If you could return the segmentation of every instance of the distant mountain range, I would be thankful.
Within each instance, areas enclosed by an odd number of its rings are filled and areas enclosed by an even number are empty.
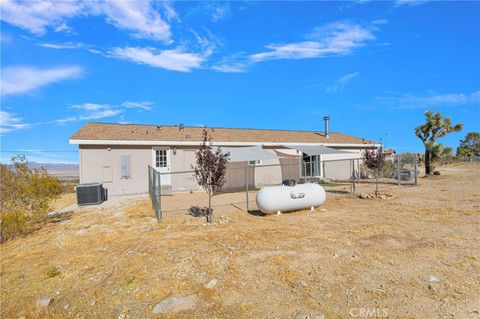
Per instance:
[[[49,173],[69,172],[73,172],[78,173],[79,169],[79,165],[77,164],[55,163],[44,163],[32,162],[28,162],[30,169],[34,169],[42,167],[46,169]]]

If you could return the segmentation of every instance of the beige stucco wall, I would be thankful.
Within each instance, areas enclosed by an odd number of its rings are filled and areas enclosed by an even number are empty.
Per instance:
[[[126,147],[118,146],[111,146],[110,150],[105,146],[90,146],[82,145],[79,150],[80,164],[80,183],[101,182],[108,190],[109,195],[136,194],[144,193],[148,192],[148,165],[152,160],[152,152],[151,147],[131,146]],[[130,177],[126,178],[121,178],[121,155],[130,155]]]
[[[355,149],[345,149],[338,149],[344,151],[351,153],[352,154],[340,154],[322,155],[321,160],[323,161],[322,168],[322,177],[333,180],[348,180],[352,177],[353,171],[353,164],[355,167],[355,171],[358,172],[358,161],[357,159],[361,157],[363,150]]]
[[[81,145],[79,149],[80,165],[80,183],[101,182],[111,195],[140,194],[148,192],[148,166],[153,164],[153,148],[162,146],[104,146]],[[170,147],[171,172],[188,171],[192,170],[191,166],[195,161],[195,148],[191,147],[182,148],[174,147]],[[187,190],[198,188],[193,174],[186,174],[172,175],[171,180],[174,190]],[[121,178],[120,157],[123,155],[130,155],[130,178]]]
[[[260,166],[254,167],[255,173],[254,172],[255,185],[258,189],[263,186],[273,185],[277,185],[281,184],[283,179],[282,168],[279,164],[280,164],[280,159],[275,159],[273,160],[265,160],[261,161]],[[281,148],[265,147],[265,151],[275,155],[279,154],[283,156],[298,156],[296,150],[285,148]],[[295,161],[294,159],[293,162],[291,161],[288,163],[294,163]]]
[[[148,165],[153,165],[153,148],[158,146],[128,146],[114,145],[110,146],[94,145],[80,145],[79,151],[80,163],[80,183],[100,182],[107,188],[110,195],[137,194],[148,192]],[[269,167],[250,167],[249,182],[257,187],[280,184],[285,176],[296,179],[301,172],[294,167],[299,155],[295,150],[279,148],[266,148],[268,152],[292,156],[288,160],[282,159],[282,164],[289,163],[288,175],[284,166],[283,176],[279,160],[262,161],[261,165],[278,165]],[[171,172],[192,171],[191,165],[195,164],[195,147],[170,146]],[[200,190],[193,174],[189,173],[171,174],[171,182],[173,191]],[[350,177],[351,173],[349,161],[325,163],[325,177],[335,179],[346,179]],[[121,166],[120,159],[122,155],[130,155],[130,178],[121,178]],[[235,177],[237,181],[232,184],[232,189],[243,180],[242,173],[235,172]],[[345,158],[345,155],[322,156],[322,159],[337,159],[341,157]],[[361,151],[352,149],[352,157],[357,157]],[[247,162],[242,163],[235,163],[236,167],[240,165],[245,166]]]

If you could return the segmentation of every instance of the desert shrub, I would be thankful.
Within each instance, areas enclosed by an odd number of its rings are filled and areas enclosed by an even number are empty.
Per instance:
[[[452,148],[448,147],[444,147],[441,143],[435,143],[430,146],[430,157],[432,170],[435,170],[436,165],[443,165],[451,163],[453,159]]]
[[[57,198],[61,193],[62,189],[60,183],[56,178],[49,175],[45,169],[30,169],[24,156],[13,157],[11,165],[0,164],[0,240],[1,242],[29,232],[36,227],[36,224],[43,219],[49,210],[49,204],[51,200]]]
[[[126,276],[124,279],[124,283],[126,286],[130,285],[134,283],[135,277],[133,276]]]
[[[61,273],[60,269],[57,268],[57,267],[53,267],[47,271],[47,277],[50,278],[54,278],[60,275]]]
[[[395,174],[396,170],[396,158],[393,160],[389,159],[385,161],[381,171],[381,176],[385,178],[393,178]]]
[[[421,155],[422,154],[412,153],[407,152],[401,154],[401,162],[404,164],[413,165],[417,160],[417,166],[418,164],[419,160],[419,155]],[[422,158],[423,160],[423,157]]]

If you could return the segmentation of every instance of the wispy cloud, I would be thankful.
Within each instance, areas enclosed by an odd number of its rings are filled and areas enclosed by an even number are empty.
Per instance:
[[[183,72],[190,72],[192,69],[199,68],[206,59],[204,55],[196,53],[190,53],[184,52],[180,49],[166,50],[161,51],[152,48],[130,47],[122,47],[124,48],[117,47],[112,50],[111,55],[115,57],[140,64],[148,65],[148,66]]]
[[[26,1],[4,0],[0,2],[0,8],[2,12],[1,19],[6,22],[26,30],[36,35],[42,35],[46,33],[48,27],[56,28],[65,23],[64,20],[75,16],[83,12],[83,7],[80,3],[67,1]]]
[[[142,38],[147,38],[159,40],[168,43],[172,42],[170,27],[168,23],[164,21],[154,6],[153,2],[147,1],[109,1],[101,2],[97,8],[106,15],[108,22],[121,29],[129,30],[133,31],[136,36]],[[174,11],[172,7],[168,7],[168,16],[170,17],[174,15]]]
[[[40,68],[25,66],[16,66],[12,67],[6,67],[3,69],[1,81],[1,95],[10,95],[27,93],[47,85],[57,82],[78,77],[84,72],[80,66],[65,66],[50,68]]]
[[[375,39],[373,32],[376,28],[372,27],[366,27],[356,24],[345,22],[337,22],[315,29],[313,33],[309,35],[309,41],[294,42],[285,44],[273,44],[266,46],[268,50],[264,52],[257,53],[249,56],[252,62],[260,62],[268,60],[281,59],[297,59],[316,58],[335,55],[346,55],[351,53],[357,48],[365,45],[367,42]]]
[[[247,71],[251,63],[248,59],[245,58],[245,52],[239,52],[223,58],[212,66],[211,69],[219,72],[228,73],[243,73]]]
[[[212,9],[212,14],[211,18],[213,22],[217,22],[226,18],[231,15],[231,9],[229,4],[227,3],[217,3]]]
[[[136,37],[153,39],[162,41],[166,43],[172,42],[170,26],[161,16],[154,1],[123,1],[119,0],[88,1],[58,1],[54,0],[36,1],[4,0],[0,2],[0,7],[2,11],[1,19],[6,22],[26,30],[33,34],[40,36],[46,33],[49,28],[57,32],[72,31],[67,23],[68,19],[75,17],[82,17],[90,15],[98,16],[101,15],[105,16],[107,22],[120,29],[131,31]],[[159,6],[163,11],[165,16],[170,19],[176,15],[175,10],[170,6]]]
[[[72,108],[87,111],[98,111],[103,109],[110,108],[110,105],[108,104],[87,103],[86,103],[82,104],[78,104],[72,105]]]
[[[422,95],[390,93],[389,95],[377,97],[376,100],[381,106],[386,106],[392,108],[406,109],[407,108],[426,108],[434,106],[455,106],[476,104],[480,104],[480,90],[472,93],[446,93],[446,94],[431,92],[426,95]]]
[[[312,32],[306,36],[306,41],[294,42],[283,44],[271,44],[266,46],[268,51],[248,55],[243,52],[239,52],[233,55],[224,58],[211,66],[211,69],[221,72],[228,73],[242,73],[247,71],[253,64],[269,60],[286,59],[301,59],[318,58],[330,56],[351,54],[355,49],[365,45],[370,41],[376,39],[374,33],[378,28],[379,25],[387,23],[387,20],[376,20],[368,26],[363,26],[346,22],[336,22],[317,28]],[[351,78],[347,78],[345,84]]]
[[[419,5],[428,2],[428,0],[396,0],[395,3],[396,6],[407,5]]]
[[[167,1],[163,1],[156,4],[162,6],[165,18],[169,21],[177,20],[180,21],[179,15],[173,7],[173,6],[172,2]]]
[[[395,0],[394,2],[395,6],[408,5],[417,5],[425,3],[432,0]],[[376,2],[373,0],[355,0],[356,3],[361,4],[372,2]]]
[[[23,119],[12,113],[4,111],[0,111],[0,134],[3,134],[9,132],[27,128],[31,126],[31,125],[24,122]]]
[[[188,30],[193,34],[194,38],[188,45],[191,51],[187,52],[185,48],[186,44],[179,48],[167,50],[161,50],[150,47],[115,47],[109,50],[97,46],[79,42],[56,42],[58,43],[44,42],[38,43],[37,45],[45,48],[54,49],[84,49],[92,53],[101,55],[108,58],[117,58],[129,61],[134,63],[147,65],[153,67],[162,68],[174,71],[188,72],[195,68],[199,68],[217,48],[223,45],[223,41],[208,30],[204,28],[204,32],[201,34],[193,30]]]
[[[46,42],[44,43],[40,43],[37,45],[45,48],[56,49],[75,49],[84,48],[87,46],[83,43],[79,42],[74,42],[54,43],[50,43]]]
[[[187,18],[192,15],[202,15],[207,17],[213,22],[217,22],[225,19],[232,16],[233,11],[228,1],[212,1],[210,2],[198,2],[197,6],[192,6],[186,14]]]
[[[76,104],[71,106],[71,108],[76,110],[81,113],[73,116],[69,116],[56,120],[52,121],[52,123],[57,124],[65,124],[71,122],[94,120],[109,118],[124,114],[126,109],[136,108],[148,111],[152,109],[153,102],[146,101],[140,102],[130,101],[126,101],[119,104],[108,104],[90,103]]]
[[[211,66],[213,70],[224,73],[243,73],[247,71],[248,69],[248,65],[247,63],[237,62],[234,62],[230,63],[222,63]]]
[[[351,80],[359,75],[359,72],[353,72],[355,73],[350,73],[345,75],[340,78],[332,85],[325,88],[325,92],[328,93],[333,93],[340,90],[343,90],[346,86]]]
[[[145,110],[151,110],[153,105],[153,102],[143,101],[145,102],[136,102],[126,101],[121,104],[121,106],[128,108],[137,108]]]
[[[119,109],[111,109],[108,108],[104,109],[86,112],[82,115],[65,117],[60,119],[55,120],[51,123],[58,124],[64,124],[72,122],[85,121],[92,120],[96,120],[113,117],[123,113],[123,110]]]

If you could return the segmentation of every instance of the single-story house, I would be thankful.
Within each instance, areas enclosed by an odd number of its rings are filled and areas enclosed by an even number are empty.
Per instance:
[[[163,173],[173,172],[190,171],[195,163],[195,152],[202,142],[203,127],[127,124],[87,123],[70,138],[70,144],[79,144],[79,173],[80,183],[101,182],[111,195],[148,193],[148,173],[149,165]],[[229,162],[229,167],[244,167],[248,164],[254,166],[249,172],[250,180],[255,186],[279,184],[287,167],[296,176],[304,176],[335,179],[348,179],[351,175],[351,161],[332,161],[332,160],[360,158],[362,151],[368,148],[378,148],[379,144],[365,139],[335,132],[329,132],[329,121],[327,117],[324,131],[302,131],[259,129],[207,128],[214,145],[233,151],[249,148],[254,151],[259,147],[264,152],[272,154],[272,159]],[[173,191],[186,190],[184,182],[171,185]],[[165,175],[162,179],[162,184],[172,184],[172,175]],[[315,152],[315,147],[338,150],[338,152]],[[229,176],[227,171],[227,186],[229,183]],[[191,183],[196,183],[192,178]]]

